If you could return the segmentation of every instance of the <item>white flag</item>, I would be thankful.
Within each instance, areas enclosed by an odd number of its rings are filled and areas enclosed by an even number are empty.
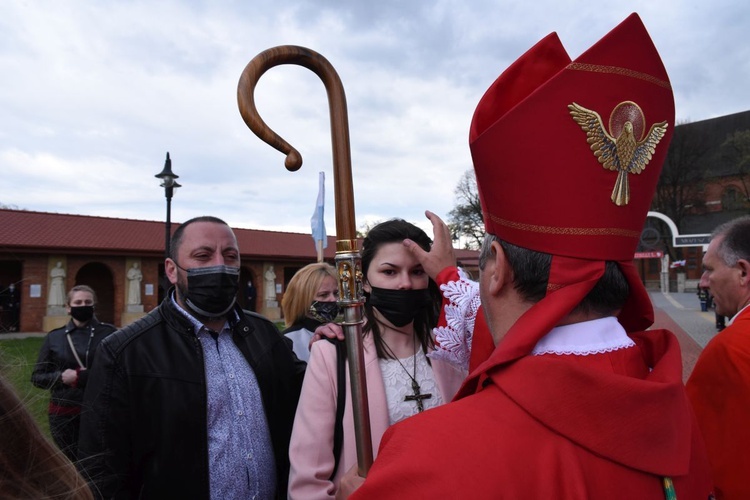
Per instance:
[[[318,241],[322,241],[322,248],[327,248],[327,238],[324,220],[324,205],[325,201],[324,190],[324,183],[325,177],[324,172],[320,171],[319,174],[319,190],[315,210],[311,219],[312,236],[315,242],[317,249]]]

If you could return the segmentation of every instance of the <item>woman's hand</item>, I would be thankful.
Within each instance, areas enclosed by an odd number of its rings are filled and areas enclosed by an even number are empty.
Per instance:
[[[310,349],[313,343],[324,338],[337,339],[343,341],[345,339],[342,327],[335,323],[327,323],[317,327],[311,339],[309,345]]]
[[[61,377],[63,384],[73,386],[77,382],[78,378],[78,374],[76,370],[72,369],[67,369],[62,372]]]

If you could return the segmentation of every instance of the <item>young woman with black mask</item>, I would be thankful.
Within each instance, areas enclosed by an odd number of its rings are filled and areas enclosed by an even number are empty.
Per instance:
[[[66,309],[71,318],[65,325],[51,331],[45,338],[31,376],[31,381],[36,387],[50,391],[51,395],[48,410],[51,435],[55,443],[66,456],[74,463],[78,460],[78,440],[84,392],[89,380],[89,369],[92,365],[99,343],[116,330],[115,326],[107,323],[100,322],[95,315],[96,293],[91,287],[84,285],[76,285],[67,294]]]
[[[298,358],[304,361],[309,360],[311,339],[319,327],[334,320],[338,314],[338,276],[334,267],[326,263],[314,263],[306,266],[297,271],[290,281],[282,299],[282,307],[286,328],[282,333],[293,342],[293,349]]]
[[[362,253],[365,299],[365,323],[363,328],[364,364],[367,382],[373,450],[377,452],[381,437],[389,425],[449,401],[457,390],[466,373],[442,361],[430,361],[427,356],[434,348],[432,328],[436,325],[441,303],[439,290],[410,251],[404,245],[404,240],[409,239],[428,251],[432,242],[424,231],[406,221],[395,219],[377,225],[370,230],[363,243]],[[334,498],[340,477],[357,461],[348,376],[345,387],[337,387],[337,356],[335,346],[329,342],[314,342],[295,419],[290,448],[290,467],[289,498]],[[343,448],[336,458],[332,447],[336,413],[336,400],[339,389],[347,391],[343,420]]]

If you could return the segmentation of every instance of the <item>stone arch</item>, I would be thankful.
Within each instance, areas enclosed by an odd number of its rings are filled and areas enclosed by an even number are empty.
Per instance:
[[[664,222],[668,227],[670,231],[673,238],[678,235],[679,235],[679,231],[675,223],[669,217],[662,213],[653,211],[649,211],[647,214],[647,217],[652,217],[660,220]]]
[[[82,284],[87,285],[94,289],[97,295],[96,316],[100,321],[115,324],[115,290],[113,273],[105,264],[98,262],[89,262],[81,267],[76,274],[75,281],[76,285]]]

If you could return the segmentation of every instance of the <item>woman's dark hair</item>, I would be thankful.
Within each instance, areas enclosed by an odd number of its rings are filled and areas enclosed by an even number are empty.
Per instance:
[[[76,468],[56,446],[46,438],[8,380],[0,372],[0,435],[3,441],[0,450],[0,498],[50,498],[72,500],[85,500],[92,499],[93,495],[86,482]]]
[[[390,243],[399,243],[408,238],[418,244],[423,249],[429,252],[432,241],[422,229],[401,219],[393,219],[381,223],[371,228],[364,240],[361,254],[363,275],[366,279],[369,267],[374,257],[382,245]],[[431,304],[415,317],[414,326],[417,341],[421,346],[425,353],[434,345],[431,334],[432,329],[436,326],[442,301],[441,295],[437,284],[429,278],[428,289],[432,300]],[[364,308],[366,320],[364,334],[372,333],[377,352],[378,358],[393,358],[383,346],[380,329],[374,315],[373,308],[369,302],[369,294],[365,293],[366,300]]]

